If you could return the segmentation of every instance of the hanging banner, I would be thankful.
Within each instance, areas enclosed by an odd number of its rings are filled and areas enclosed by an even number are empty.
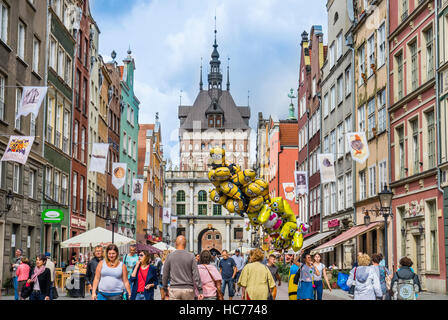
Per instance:
[[[352,159],[360,163],[364,163],[367,159],[369,156],[369,150],[368,146],[365,132],[355,132],[351,133],[346,133],[346,136],[349,148],[350,148],[351,152]]]
[[[103,143],[93,143],[92,147],[92,151],[89,169],[89,172],[97,172],[103,174],[105,173],[108,152],[109,148],[109,144]]]
[[[171,216],[171,222],[170,227],[178,229],[177,228],[177,216]]]
[[[116,187],[114,188],[119,189],[125,184],[126,178],[127,163],[118,163],[114,162],[112,165],[112,184]]]
[[[296,193],[300,195],[307,194],[308,190],[308,181],[307,172],[305,171],[295,171],[294,173],[296,189]]]
[[[320,171],[321,183],[336,182],[333,154],[318,154],[317,157],[318,161],[318,165],[320,169]]]
[[[43,87],[23,87],[23,91],[22,95],[17,112],[16,119],[17,119],[21,116],[26,116],[30,113],[34,114],[35,117],[37,117],[39,112],[40,107],[45,96],[47,91],[47,86]]]
[[[34,136],[11,136],[7,147],[1,160],[2,161],[14,161],[22,164],[26,164],[28,156],[35,138]]]
[[[288,200],[293,201],[295,198],[295,186],[293,182],[289,182],[291,183],[282,183],[284,191],[285,197]]]
[[[143,179],[133,179],[132,184],[132,195],[131,200],[135,200],[142,201],[143,195]]]
[[[163,208],[163,224],[170,224],[171,222],[171,208]]]

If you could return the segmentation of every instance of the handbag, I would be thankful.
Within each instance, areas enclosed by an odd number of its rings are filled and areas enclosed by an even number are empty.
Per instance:
[[[350,286],[349,290],[348,294],[349,292],[349,295],[354,295],[355,288],[355,284],[354,284]],[[354,276],[354,280],[356,283],[356,273],[357,267],[355,267]]]
[[[270,274],[267,274],[266,280],[267,279],[268,295],[267,300],[274,300],[269,284],[269,280],[268,275]],[[268,268],[266,266],[267,271],[270,272]]]
[[[33,286],[31,284],[27,283],[22,287],[20,295],[22,297],[20,298],[26,299],[31,296],[31,294],[33,290]]]
[[[214,283],[217,290],[217,300],[224,300],[224,297],[222,291],[221,293],[221,289],[217,282],[219,282],[215,280],[210,272],[206,266],[204,265],[209,274],[211,278]]]
[[[56,287],[51,287],[50,291],[51,289],[52,291],[52,296],[53,300],[58,299],[59,297],[58,292]]]

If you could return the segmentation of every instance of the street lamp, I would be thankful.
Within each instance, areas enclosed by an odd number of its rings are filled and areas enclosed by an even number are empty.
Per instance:
[[[109,215],[108,219],[109,221],[112,225],[112,245],[114,242],[114,234],[115,224],[117,223],[118,211],[116,208],[109,208]]]
[[[1,210],[0,212],[0,216],[1,218],[3,214],[6,214],[11,210],[12,206],[13,198],[14,198],[13,194],[11,190],[9,190],[6,196],[6,199],[5,210]]]
[[[393,195],[392,191],[388,189],[386,185],[385,185],[383,190],[379,194],[380,205],[380,209],[384,218],[384,224],[385,222],[384,231],[384,241],[385,259],[386,269],[388,266],[388,245],[387,234],[388,236],[387,229],[387,220],[389,216],[392,216],[391,207],[391,203],[393,196]]]

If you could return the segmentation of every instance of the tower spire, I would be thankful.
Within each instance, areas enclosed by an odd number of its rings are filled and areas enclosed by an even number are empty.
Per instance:
[[[228,59],[227,72],[227,91],[231,90],[230,89],[229,73],[229,63],[230,59],[228,56],[227,61]]]
[[[217,48],[218,47],[216,37],[217,32],[216,27],[216,14],[215,17],[215,24],[214,35],[215,33],[213,48],[214,48],[212,53],[211,56],[210,66],[210,70],[208,74],[208,80],[209,90],[215,88],[221,90],[222,86],[223,75],[222,74],[220,69],[220,65],[221,63],[219,59],[219,54]]]
[[[200,91],[204,90],[203,89],[203,85],[202,74],[203,73],[202,70],[202,56],[201,58],[200,73],[200,84],[199,82]]]

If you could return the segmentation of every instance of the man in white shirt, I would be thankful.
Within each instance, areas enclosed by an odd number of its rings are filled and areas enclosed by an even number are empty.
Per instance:
[[[234,283],[235,291],[237,296],[240,296],[240,288],[237,284],[242,270],[245,264],[244,261],[244,259],[240,253],[240,249],[239,251],[238,247],[235,251],[235,253],[232,257],[232,258],[235,262],[237,268],[237,272],[234,279]]]

